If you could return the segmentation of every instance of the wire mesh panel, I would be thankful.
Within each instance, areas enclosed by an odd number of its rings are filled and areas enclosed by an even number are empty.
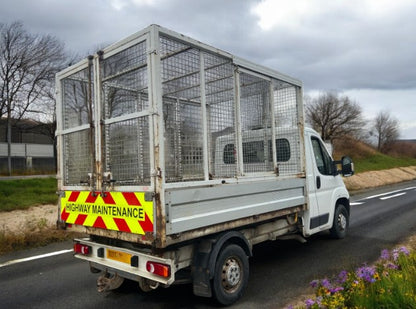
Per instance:
[[[141,117],[108,125],[106,129],[107,141],[106,153],[108,157],[107,164],[107,170],[111,172],[114,179],[119,184],[144,184],[150,182],[149,133],[149,129],[148,117]]]
[[[150,184],[149,116],[134,114],[148,110],[149,106],[148,95],[148,88],[146,43],[143,41],[120,52],[106,59],[101,62],[103,103],[103,112],[105,121],[104,132],[104,141],[105,153],[104,160],[106,171],[111,173],[117,184]]]
[[[200,69],[200,51],[178,41],[162,36],[160,39],[161,71],[163,104],[163,114],[165,134],[165,159],[166,181],[169,182],[179,181],[200,180],[204,178],[203,161],[203,136],[201,102]]]
[[[63,140],[64,162],[63,181],[65,185],[87,185],[88,173],[91,173],[93,168],[93,159],[91,149],[94,141],[93,138],[94,134],[93,130],[90,126],[86,128],[83,125],[91,124],[94,120],[93,112],[94,106],[93,99],[93,78],[91,68],[88,67],[63,79],[61,84],[62,88],[62,99],[64,103],[62,106],[62,118],[63,129],[71,129],[77,132],[67,134],[63,136]]]
[[[244,173],[262,172],[273,171],[272,159],[270,156],[269,145],[272,135],[270,111],[270,82],[259,77],[245,73],[240,73],[240,108],[242,135],[242,146]]]
[[[63,136],[64,154],[64,185],[88,185],[88,173],[92,173],[92,165],[90,135],[88,130],[84,130],[68,134]]]
[[[87,124],[93,120],[93,104],[92,100],[93,96],[93,80],[92,71],[86,68],[66,78],[62,81],[63,97],[64,102],[62,111],[63,115],[63,128],[67,129]]]
[[[298,122],[299,116],[299,112],[297,102],[297,90],[295,86],[275,80],[273,82],[273,94],[274,114],[277,140],[276,141],[277,162],[280,175],[294,175],[301,172],[301,145]]]
[[[237,169],[235,157],[236,154],[234,145],[236,140],[235,133],[235,119],[234,66],[230,60],[210,53],[204,53],[205,88],[206,96],[208,124],[209,162],[209,173],[213,178],[220,177],[234,177],[237,173]]]
[[[163,103],[165,119],[165,164],[167,182],[203,179],[203,134],[202,129],[200,105],[197,105],[179,100],[171,100],[165,98]]]

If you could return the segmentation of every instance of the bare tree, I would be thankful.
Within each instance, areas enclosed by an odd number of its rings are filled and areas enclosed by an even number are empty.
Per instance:
[[[63,44],[55,38],[49,35],[36,35],[28,33],[20,22],[15,22],[10,24],[0,24],[0,117],[6,117],[7,121],[8,165],[9,174],[11,174],[11,133],[12,121],[20,120],[26,113],[36,113],[41,112],[36,107],[36,103],[41,101],[50,99],[50,91],[53,87],[55,73],[63,67],[65,56]]]
[[[360,138],[362,133],[362,128],[364,124],[362,116],[361,107],[356,103],[350,100],[348,96],[339,96],[337,93],[327,92],[315,98],[306,97],[306,120],[316,130],[321,134],[323,140],[328,140],[332,141],[347,135]]]
[[[390,143],[395,141],[399,136],[399,127],[398,120],[392,116],[390,114],[388,111],[380,111],[374,119],[372,136],[373,134],[377,139],[377,150],[381,151]]]

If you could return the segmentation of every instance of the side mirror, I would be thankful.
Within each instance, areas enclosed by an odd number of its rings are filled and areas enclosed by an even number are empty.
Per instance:
[[[347,156],[345,156],[339,161],[333,161],[333,175],[335,176],[339,174],[342,174],[342,176],[347,177],[352,176],[354,173],[354,165],[351,158]],[[338,170],[338,165],[341,165],[341,170]]]
[[[354,173],[354,165],[351,158],[347,156],[343,156],[341,160],[341,164],[342,170],[341,168],[341,173],[344,177],[348,177],[353,175]]]

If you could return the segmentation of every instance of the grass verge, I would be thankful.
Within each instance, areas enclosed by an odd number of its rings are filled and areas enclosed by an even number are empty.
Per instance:
[[[397,158],[386,155],[378,153],[371,156],[363,158],[355,159],[354,162],[355,171],[358,173],[369,171],[375,171],[389,169],[393,168],[400,167],[416,166],[416,158]]]
[[[57,204],[58,196],[56,195],[57,187],[57,183],[56,179],[51,177],[52,178],[34,179],[10,180],[2,180],[0,183],[0,211],[9,211],[19,209],[26,209],[34,205],[53,204]]]
[[[44,246],[53,243],[72,239],[77,236],[75,233],[57,229],[55,226],[48,226],[45,218],[40,218],[37,222],[26,222],[18,232],[10,232],[4,228],[0,228],[0,255],[18,250]]]

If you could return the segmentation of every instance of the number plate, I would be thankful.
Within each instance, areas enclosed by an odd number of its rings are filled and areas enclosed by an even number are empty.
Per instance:
[[[110,259],[121,262],[129,264],[131,263],[131,259],[132,255],[130,255],[130,254],[118,251],[109,249],[107,249],[107,258]]]

